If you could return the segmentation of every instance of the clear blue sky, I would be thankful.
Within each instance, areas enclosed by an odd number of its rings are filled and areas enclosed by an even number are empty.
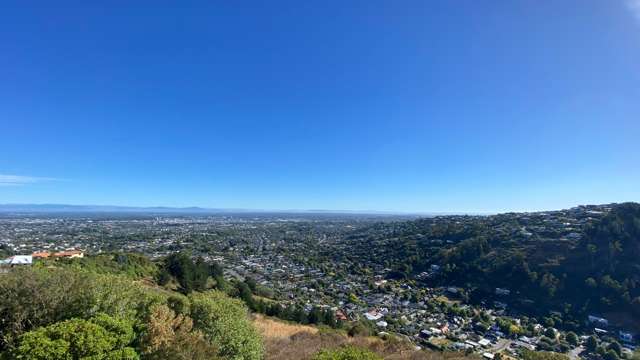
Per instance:
[[[189,206],[271,209],[342,209],[412,211],[490,211],[552,209],[587,203],[640,201],[640,0],[494,1],[201,1],[149,2],[107,1],[102,5],[63,1],[3,1],[0,5],[0,203],[46,203]]]

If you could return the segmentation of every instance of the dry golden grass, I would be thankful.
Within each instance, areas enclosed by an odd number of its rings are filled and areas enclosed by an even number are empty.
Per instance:
[[[471,359],[461,354],[449,353],[442,353],[414,350],[412,346],[400,341],[384,341],[376,337],[350,337],[343,333],[336,331],[320,331],[317,327],[282,322],[282,321],[265,317],[260,315],[255,315],[253,323],[263,336],[266,349],[266,360],[304,360],[311,359],[316,353],[322,349],[334,348],[346,345],[353,345],[367,348],[390,360],[467,360]]]
[[[318,334],[318,329],[314,327],[296,324],[285,323],[285,322],[274,320],[261,315],[255,315],[253,323],[264,338],[269,339],[274,339],[289,338],[294,335],[302,333]]]

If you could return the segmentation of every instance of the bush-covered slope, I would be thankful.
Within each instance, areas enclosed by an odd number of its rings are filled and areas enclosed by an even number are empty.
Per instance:
[[[247,310],[242,303],[218,291],[194,292],[188,296],[154,287],[149,287],[124,275],[95,273],[83,266],[16,269],[0,276],[0,335],[0,352],[5,359],[206,359],[219,358],[245,360],[263,358],[262,340],[247,317]]]
[[[526,246],[521,243],[494,241],[491,236],[481,235],[462,241],[451,248],[440,252],[436,258],[444,265],[443,280],[467,283],[491,293],[496,286],[510,288],[521,299],[532,300],[540,310],[549,309],[578,313],[583,316],[591,312],[604,313],[616,310],[629,313],[640,319],[640,204],[628,203],[615,206],[603,218],[582,228],[583,235],[579,241],[572,243],[562,239],[541,239]]]
[[[640,203],[626,203],[606,206],[586,207],[548,213],[504,214],[489,216],[458,216],[431,218],[395,223],[383,223],[351,235],[349,252],[344,254],[322,254],[334,261],[351,263],[355,267],[371,264],[391,268],[390,277],[414,277],[422,272],[431,272],[431,265],[439,265],[439,270],[431,273],[425,281],[432,286],[457,285],[466,288],[470,301],[494,300],[496,287],[510,289],[511,295],[499,299],[532,315],[547,315],[552,311],[563,313],[570,328],[581,325],[588,313],[607,314],[613,312],[631,314],[636,328],[640,328]]]

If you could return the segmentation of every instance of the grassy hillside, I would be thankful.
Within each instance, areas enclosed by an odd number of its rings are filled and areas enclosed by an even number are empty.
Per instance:
[[[414,360],[477,359],[477,357],[456,353],[443,353],[417,350],[411,345],[400,340],[391,338],[384,340],[377,337],[350,337],[344,332],[327,328],[323,328],[286,322],[276,319],[257,315],[252,318],[254,324],[264,339],[267,360],[299,360],[314,359],[323,350],[354,348],[365,349],[375,354],[381,358],[393,360]]]

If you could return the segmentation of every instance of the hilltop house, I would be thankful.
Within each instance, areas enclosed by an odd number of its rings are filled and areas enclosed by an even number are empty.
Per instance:
[[[364,314],[367,320],[374,321],[376,321],[382,318],[384,315],[376,310],[372,310],[365,313]]]
[[[4,260],[0,261],[0,265],[9,266],[28,265],[32,265],[33,259],[31,255],[16,255],[8,258]]]
[[[600,317],[592,315],[589,315],[588,318],[588,322],[599,326],[607,327],[609,324],[607,319]]]

